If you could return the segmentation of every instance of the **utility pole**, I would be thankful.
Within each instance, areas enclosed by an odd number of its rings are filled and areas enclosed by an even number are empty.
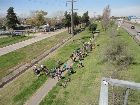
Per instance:
[[[74,24],[73,19],[74,21],[73,16],[73,2],[75,1],[72,0],[72,4],[71,11],[71,33],[73,37],[74,35]]]
[[[74,22],[73,19],[74,21],[73,16],[74,4],[74,2],[77,2],[73,0],[72,0],[71,1],[67,1],[67,2],[71,2],[71,33],[73,37],[74,35]]]

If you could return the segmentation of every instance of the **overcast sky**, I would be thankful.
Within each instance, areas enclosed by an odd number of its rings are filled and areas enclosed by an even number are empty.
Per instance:
[[[114,16],[129,16],[133,15],[140,16],[140,0],[75,0],[77,1],[74,5],[75,9],[79,9],[76,11],[80,14],[85,13],[83,12],[89,11],[89,15],[92,17],[93,17],[95,13],[95,15],[101,15],[103,10],[105,6],[110,5],[111,11],[111,15]],[[48,16],[53,16],[56,12],[61,10],[64,11],[70,11],[70,2],[66,7],[66,1],[68,0],[0,0],[0,14],[6,14],[7,9],[10,7],[14,7],[15,12],[20,16],[27,16],[29,15],[31,11],[36,10],[43,10],[48,12]]]

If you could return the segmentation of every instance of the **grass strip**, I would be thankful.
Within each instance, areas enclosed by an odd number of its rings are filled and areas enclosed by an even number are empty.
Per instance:
[[[13,44],[26,40],[32,38],[31,36],[15,36],[11,37],[6,37],[0,38],[0,48]]]
[[[30,86],[23,89],[22,92],[17,95],[13,98],[14,102],[18,102],[20,99],[20,103],[18,104],[23,105],[24,103],[34,92],[35,91],[46,81],[47,77],[44,75],[35,80],[33,82]]]

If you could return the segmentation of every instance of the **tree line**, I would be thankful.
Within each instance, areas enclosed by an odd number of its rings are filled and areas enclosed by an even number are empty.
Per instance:
[[[73,15],[73,19],[74,27],[78,26],[80,24],[84,24],[84,28],[86,26],[88,26],[90,19],[89,21],[88,11],[84,13],[83,16],[79,16],[77,12],[74,12]],[[67,27],[68,27],[68,32],[71,33],[70,26],[71,28],[71,14],[66,11],[64,15],[64,18],[62,19],[62,23],[64,23],[64,26]]]
[[[39,10],[32,12],[30,17],[26,18],[23,18],[25,19],[21,21],[19,17],[18,17],[14,11],[14,9],[15,8],[11,7],[7,10],[7,14],[6,16],[3,20],[5,21],[0,23],[2,27],[3,26],[4,26],[8,29],[15,29],[15,27],[21,24],[30,25],[34,27],[38,27],[39,29],[39,27],[48,23],[48,24],[53,25],[59,22],[60,24],[60,22],[63,23],[64,26],[69,28],[68,29],[70,32],[71,22],[71,14],[66,11],[63,15],[59,21],[55,18],[47,18],[47,16],[48,12],[40,10]],[[74,27],[75,27],[82,23],[85,24],[86,27],[89,23],[89,20],[88,11],[86,12],[81,16],[77,14],[79,13],[75,12],[74,12],[73,16],[74,20]]]
[[[41,10],[34,11],[32,12],[30,17],[26,18],[22,21],[20,21],[20,18],[16,16],[16,12],[15,14],[14,9],[15,8],[11,7],[7,10],[7,14],[4,20],[4,24],[2,24],[0,22],[1,26],[4,26],[8,28],[6,29],[15,29],[16,26],[21,24],[30,25],[34,27],[40,28],[39,27],[48,23],[49,24],[53,26],[57,23],[59,23],[57,22],[64,24],[62,25],[65,25],[63,26],[68,28],[68,32],[71,33],[70,31],[71,25],[71,13],[66,11],[67,12],[63,13],[61,11],[61,18],[58,22],[57,18],[47,18],[47,16],[48,12]],[[95,25],[97,24],[90,24],[90,21],[90,19],[88,15],[88,11],[82,14],[84,15],[81,16],[77,14],[79,13],[75,12],[73,13],[73,17],[74,27],[78,26],[79,24],[83,24],[79,26],[83,26],[85,27],[89,25],[89,24],[91,25],[89,26],[89,30],[93,32],[94,31],[95,31],[97,26]],[[103,29],[105,30],[109,27],[110,21],[110,14],[111,10],[109,6],[108,6],[104,8],[102,16],[100,16],[95,20],[101,21]],[[91,23],[93,23],[92,21]]]

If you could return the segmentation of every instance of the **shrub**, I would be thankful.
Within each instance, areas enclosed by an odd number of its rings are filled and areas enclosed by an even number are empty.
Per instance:
[[[121,70],[125,69],[126,68],[131,64],[132,64],[134,59],[133,58],[128,52],[127,50],[127,46],[125,45],[126,44],[117,40],[112,40],[107,46],[105,50],[104,56],[104,60],[111,63],[112,64],[116,67],[120,69]]]
[[[94,32],[97,28],[97,24],[93,23],[89,25],[89,32],[90,30],[93,34]]]

